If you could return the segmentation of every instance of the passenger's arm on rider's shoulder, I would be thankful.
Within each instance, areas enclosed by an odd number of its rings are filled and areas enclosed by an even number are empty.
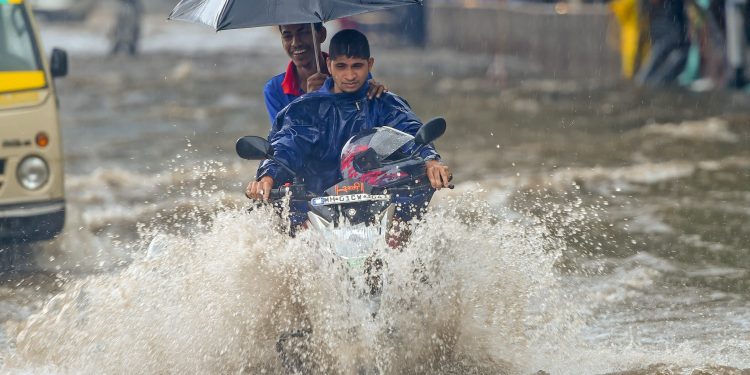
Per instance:
[[[369,99],[380,98],[383,93],[388,92],[388,89],[386,85],[373,79],[371,75],[368,77],[370,78],[368,82],[369,86],[367,97]]]

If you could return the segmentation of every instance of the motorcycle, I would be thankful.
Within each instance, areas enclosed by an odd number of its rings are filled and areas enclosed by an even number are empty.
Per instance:
[[[389,244],[389,236],[394,236],[394,225],[400,225],[404,214],[410,217],[422,209],[415,201],[426,203],[434,191],[426,174],[426,161],[418,156],[421,149],[443,135],[446,129],[446,121],[441,118],[435,118],[422,126],[414,136],[390,127],[380,127],[367,130],[350,138],[342,149],[340,169],[342,180],[319,194],[307,190],[304,181],[290,168],[275,157],[273,147],[266,139],[255,136],[245,136],[236,141],[236,152],[241,158],[249,160],[271,160],[293,177],[293,181],[271,190],[269,200],[278,204],[282,202],[290,207],[307,207],[306,227],[316,233],[318,240],[324,242],[335,258],[339,259],[352,269],[361,271],[366,277],[365,282],[369,289],[363,293],[363,297],[368,299],[371,315],[376,316],[380,302],[380,293],[384,282],[382,270],[383,264],[377,255],[378,243],[382,238]],[[293,372],[299,369],[301,363],[285,349],[292,338],[303,338],[312,333],[311,328],[282,333],[276,345],[285,368]],[[390,247],[397,247],[391,240]]]
[[[307,191],[305,184],[289,167],[274,157],[274,148],[266,139],[255,136],[245,136],[236,141],[236,152],[242,158],[249,160],[272,160],[293,177],[293,181],[270,191],[270,201],[277,202],[288,196],[290,206],[307,206],[307,225],[332,245],[335,255],[354,266],[360,265],[370,254],[375,240],[388,234],[394,223],[394,213],[398,210],[418,211],[418,207],[407,207],[414,201],[434,192],[426,173],[426,162],[418,156],[421,149],[443,135],[446,129],[446,121],[439,117],[424,124],[414,136],[389,127],[379,127],[365,131],[350,138],[342,150],[340,171],[343,179],[320,194]],[[409,155],[402,151],[409,148],[411,141],[416,145]]]

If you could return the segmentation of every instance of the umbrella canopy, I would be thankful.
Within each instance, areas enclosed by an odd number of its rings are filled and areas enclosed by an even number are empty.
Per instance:
[[[181,0],[171,12],[169,19],[185,21],[204,24],[213,28],[219,30],[275,25],[324,22],[343,17],[406,5],[422,4],[422,0]]]

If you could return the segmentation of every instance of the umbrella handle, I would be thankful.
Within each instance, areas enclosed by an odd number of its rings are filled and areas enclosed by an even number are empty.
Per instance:
[[[320,57],[319,45],[317,42],[316,34],[314,26],[314,23],[310,23],[313,39],[314,45],[315,59],[317,71],[318,73],[321,72],[320,66],[319,55]]]

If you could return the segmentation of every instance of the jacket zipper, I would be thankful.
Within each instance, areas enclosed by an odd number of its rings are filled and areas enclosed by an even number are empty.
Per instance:
[[[360,108],[359,101],[355,101],[355,105],[356,105],[358,111],[362,110]]]

